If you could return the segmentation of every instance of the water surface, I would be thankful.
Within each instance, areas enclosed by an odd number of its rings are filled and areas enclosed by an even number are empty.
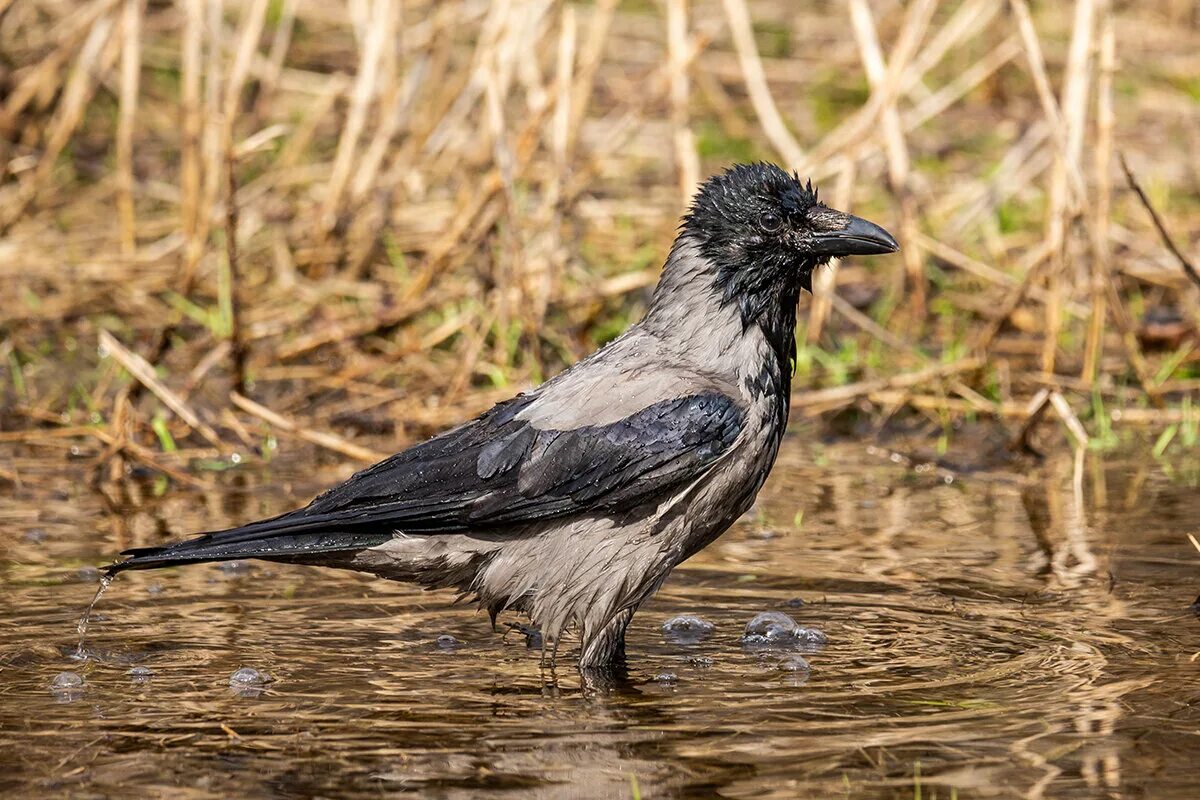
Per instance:
[[[518,631],[492,633],[486,615],[452,602],[454,597],[331,570],[253,563],[125,574],[107,591],[94,612],[82,662],[74,659],[76,622],[97,588],[94,569],[122,548],[275,513],[304,501],[350,469],[336,464],[298,471],[249,465],[222,475],[217,493],[175,488],[157,497],[152,483],[130,482],[93,491],[82,468],[63,461],[12,455],[22,485],[6,487],[0,524],[0,792],[12,796],[250,796],[593,797],[1131,797],[1200,797],[1200,621],[1189,607],[1200,589],[1200,557],[1186,537],[1200,534],[1200,456],[1158,461],[1138,454],[1053,457],[1043,464],[954,473],[915,465],[859,444],[813,445],[814,432],[793,433],[754,513],[675,574],[632,624],[627,675],[585,678],[565,663],[549,673]],[[827,633],[828,645],[802,655],[812,670],[796,670],[796,654],[743,648],[739,638],[748,620],[773,609]],[[661,622],[684,612],[713,622],[715,631],[695,645],[666,640]],[[271,683],[230,686],[230,675],[244,666],[269,674]],[[84,678],[80,689],[52,688],[64,670]]]

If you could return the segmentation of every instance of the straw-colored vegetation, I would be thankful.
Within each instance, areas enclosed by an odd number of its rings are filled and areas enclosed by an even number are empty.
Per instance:
[[[1101,0],[1030,4],[1025,0],[787,2],[738,0],[564,3],[541,0],[243,0],[0,0],[0,440],[87,453],[103,477],[142,463],[189,484],[205,480],[191,467],[300,440],[364,461],[450,423],[558,370],[637,318],[696,180],[734,161],[771,159],[813,178],[831,204],[879,221],[899,235],[902,254],[825,270],[802,311],[795,409],[802,416],[855,406],[884,420],[901,413],[927,416],[937,430],[963,415],[1007,417],[1018,442],[1037,418],[1060,418],[1074,440],[1105,444],[1137,423],[1157,425],[1162,449],[1196,443],[1200,278],[1184,269],[1200,229],[1200,20],[1191,0],[1110,4]],[[19,482],[19,471],[0,460],[0,477]]]

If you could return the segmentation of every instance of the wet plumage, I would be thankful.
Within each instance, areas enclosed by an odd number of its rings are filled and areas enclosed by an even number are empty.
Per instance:
[[[553,649],[572,627],[580,635],[580,666],[603,666],[623,658],[625,629],[637,608],[656,591],[673,567],[717,538],[749,507],[772,466],[787,420],[798,295],[811,286],[811,272],[834,256],[893,252],[897,245],[881,228],[822,205],[811,187],[769,164],[738,166],[706,182],[681,227],[646,315],[617,339],[540,386],[498,405],[477,418],[361,471],[301,509],[267,520],[166,545],[128,551],[109,573],[199,562],[249,558],[352,569],[432,587],[449,587],[475,599],[494,617],[508,609],[528,615]]]

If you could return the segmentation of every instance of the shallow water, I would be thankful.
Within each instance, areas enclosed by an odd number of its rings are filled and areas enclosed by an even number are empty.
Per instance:
[[[438,594],[337,571],[259,564],[122,574],[93,612],[82,661],[74,660],[76,623],[96,590],[95,569],[121,548],[282,511],[347,473],[343,464],[292,472],[248,466],[222,475],[222,491],[206,495],[178,488],[155,498],[152,484],[130,483],[104,494],[88,489],[84,473],[63,462],[13,461],[22,479],[0,508],[0,793],[27,796],[383,796],[646,797],[1200,797],[1200,621],[1188,607],[1200,589],[1200,558],[1186,534],[1200,535],[1200,455],[1160,462],[1138,455],[1063,456],[1039,466],[951,475],[898,462],[858,444],[814,445],[812,432],[791,436],[756,510],[717,543],[681,568],[633,622],[628,675],[584,678],[568,665],[545,673],[521,632],[492,633],[485,615]],[[749,619],[772,609],[825,632],[829,642],[801,653],[743,647],[739,639]],[[660,624],[677,614],[694,614],[716,625],[698,644],[663,636]],[[262,682],[230,681],[243,666],[267,674]],[[54,684],[63,671],[82,676],[82,687]]]

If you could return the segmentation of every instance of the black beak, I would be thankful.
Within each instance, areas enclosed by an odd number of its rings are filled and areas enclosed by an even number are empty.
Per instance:
[[[877,255],[898,252],[899,246],[895,239],[885,230],[879,226],[864,219],[848,215],[848,220],[845,226],[839,230],[818,233],[812,247],[814,254],[825,257],[840,257],[852,255]]]

